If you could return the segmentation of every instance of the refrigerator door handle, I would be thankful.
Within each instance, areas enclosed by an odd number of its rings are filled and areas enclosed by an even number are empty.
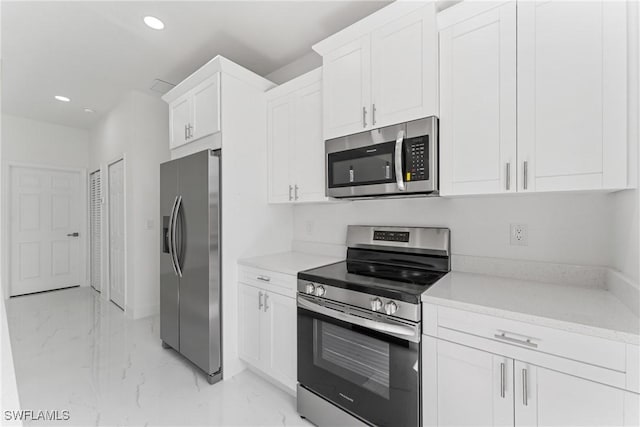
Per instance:
[[[178,196],[176,196],[171,210],[169,218],[168,231],[168,248],[172,266],[174,271],[175,275],[178,276],[178,270],[176,269],[176,265],[174,259],[174,235],[173,231],[174,221],[174,214],[176,210],[176,206],[178,201]]]
[[[179,262],[177,251],[176,241],[177,225],[177,219],[178,215],[182,202],[182,196],[178,196],[174,211],[173,213],[172,230],[171,229],[172,237],[171,242],[173,247],[172,251],[173,253],[172,258],[178,277],[181,278],[183,276]]]

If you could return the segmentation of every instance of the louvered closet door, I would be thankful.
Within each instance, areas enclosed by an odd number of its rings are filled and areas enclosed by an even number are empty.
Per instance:
[[[102,205],[101,178],[101,172],[98,170],[90,175],[90,250],[91,286],[98,291],[101,291],[101,253]]]

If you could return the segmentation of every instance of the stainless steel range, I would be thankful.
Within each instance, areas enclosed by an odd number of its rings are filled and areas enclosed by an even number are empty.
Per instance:
[[[420,405],[421,360],[420,355],[421,320],[420,297],[425,290],[450,271],[450,229],[440,228],[349,226],[347,234],[347,260],[298,273],[297,319],[298,325],[298,413],[318,426],[374,425],[379,426],[419,426],[421,422]]]

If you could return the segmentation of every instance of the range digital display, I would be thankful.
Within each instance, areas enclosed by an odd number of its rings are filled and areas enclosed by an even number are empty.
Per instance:
[[[375,241],[379,241],[400,242],[407,243],[409,242],[410,234],[409,232],[392,231],[388,231],[374,230],[374,234],[373,239]]]

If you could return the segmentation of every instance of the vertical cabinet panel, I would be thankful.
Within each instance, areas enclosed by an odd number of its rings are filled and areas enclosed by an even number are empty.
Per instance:
[[[372,33],[371,39],[372,51],[372,97],[371,126],[380,127],[425,117],[437,110],[437,63],[432,53],[437,51],[437,34],[433,30],[435,26],[435,8],[430,5],[389,23]]]
[[[214,77],[195,88],[192,95],[193,97],[193,135],[191,139],[195,140],[214,133],[220,131],[220,100],[219,93],[220,83],[220,75],[218,72]]]
[[[371,127],[370,110],[370,77],[371,73],[370,62],[371,50],[370,37],[367,35],[347,44],[323,57],[324,110],[324,140],[361,131]]]
[[[187,127],[189,123],[191,114],[191,105],[190,100],[186,95],[170,105],[170,111],[171,121],[170,119],[171,133],[170,148],[172,149],[181,146],[187,142]]]
[[[268,176],[269,196],[269,201],[273,203],[287,202],[291,201],[292,193],[291,164],[293,160],[292,149],[294,145],[294,130],[293,126],[294,120],[293,116],[294,112],[294,97],[291,95],[271,101],[268,105],[268,152],[269,172]]]
[[[426,398],[424,412],[425,426],[504,426],[513,425],[513,360],[511,359],[452,343],[423,336],[427,345],[423,346],[426,369],[436,369],[436,376],[429,372],[430,378],[423,385]]]
[[[441,124],[440,130],[441,176],[441,194],[499,193],[498,192],[516,191],[516,3],[512,2],[477,15],[444,29],[440,34]]]
[[[295,145],[293,149],[295,156],[295,161],[292,166],[295,173],[295,184],[298,188],[297,191],[298,201],[303,202],[321,201],[325,199],[325,182],[324,141],[322,137],[322,84],[318,82],[297,92],[295,115],[296,119],[295,124],[296,132]]]
[[[624,426],[624,402],[626,393],[622,390],[551,370],[516,361],[515,366],[515,425],[522,426]]]
[[[297,355],[296,351],[297,335],[297,313],[295,301],[287,297],[272,293],[267,293],[266,311],[270,333],[269,345],[270,349],[269,368],[275,378],[292,390],[296,388],[297,373],[296,369],[297,365]]]
[[[604,2],[518,2],[518,153],[522,177],[518,190],[530,191],[598,189],[608,187],[624,187],[626,183],[626,64],[626,4],[622,2],[603,3]]]
[[[260,322],[262,299],[257,288],[242,284],[238,284],[238,302],[239,344],[238,348],[239,356],[244,360],[257,366],[261,365],[260,348],[262,340],[260,333]]]

